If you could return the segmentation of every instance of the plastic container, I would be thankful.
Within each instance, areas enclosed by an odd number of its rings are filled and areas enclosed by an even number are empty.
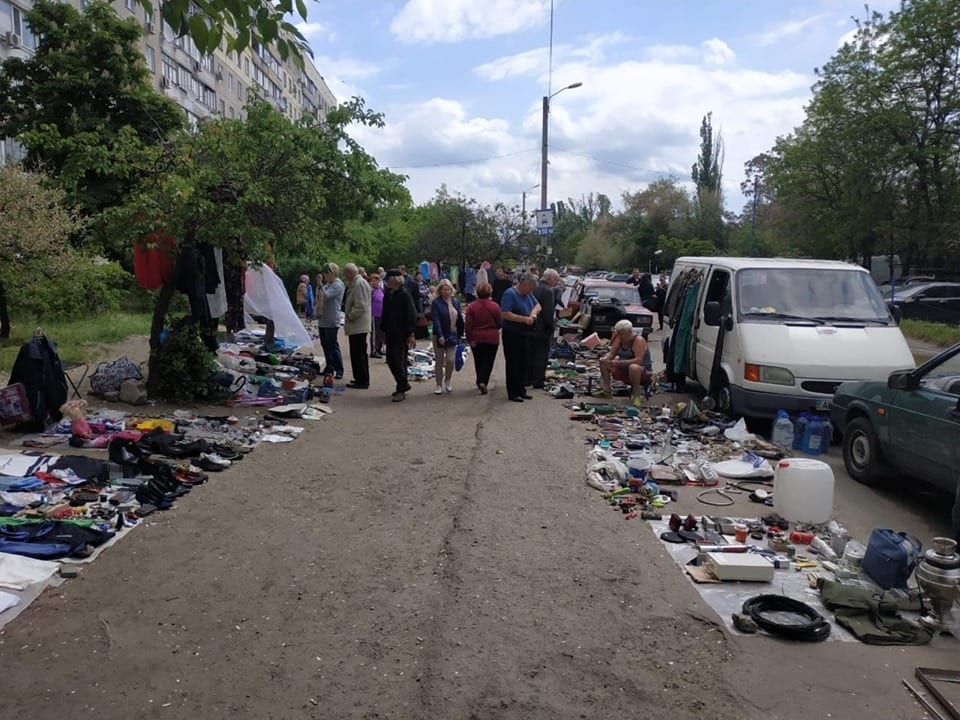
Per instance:
[[[825,523],[829,520],[833,510],[834,486],[835,481],[833,472],[829,465],[819,460],[807,458],[790,458],[779,461],[775,471],[774,482],[774,510],[787,521],[817,524]]]
[[[823,439],[821,447],[822,449],[822,453],[827,453],[833,441],[833,426],[829,419],[823,419]]]
[[[794,425],[785,410],[778,410],[778,416],[772,425],[771,442],[784,448],[794,448]]]
[[[635,478],[644,479],[651,463],[649,459],[644,457],[632,457],[628,459],[627,466],[630,476]]]
[[[809,422],[809,415],[806,413],[802,413],[798,418],[796,424],[793,445],[793,449],[801,449],[806,427]]]
[[[807,454],[816,456],[822,454],[823,450],[822,444],[823,442],[824,428],[823,423],[819,417],[815,416],[810,416],[804,429],[803,438],[800,450]]]

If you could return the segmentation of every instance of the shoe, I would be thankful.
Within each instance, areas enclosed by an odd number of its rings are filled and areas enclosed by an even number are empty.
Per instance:
[[[530,395],[525,392],[520,397],[524,400],[532,400],[533,396]]]
[[[644,399],[639,397],[634,397],[631,401],[631,405],[636,408],[642,407],[644,404]]]
[[[395,392],[392,396],[392,402],[402,402],[405,398],[405,392]]]
[[[610,399],[613,397],[611,393],[605,390],[599,390],[592,393],[591,397],[602,399]]]
[[[334,378],[337,379],[342,379],[344,375],[343,371],[339,371],[334,374]]]
[[[443,393],[443,386],[441,385],[437,385],[434,392],[435,395],[442,395]]]
[[[510,397],[509,400],[515,402],[522,402],[524,401],[523,397],[519,396],[514,396],[516,397]]]
[[[198,466],[205,470],[208,469],[203,463],[210,465],[214,465],[219,467],[219,469],[223,469],[231,465],[231,461],[224,458],[214,453],[200,453]]]
[[[447,393],[452,393],[453,389],[452,382],[448,381],[445,385],[444,388]]]
[[[412,387],[408,384],[407,383],[401,392],[405,392],[403,393],[410,392],[412,389]]]
[[[353,389],[369,389],[369,384],[360,384],[355,381],[351,381],[346,384],[346,387]]]
[[[485,383],[479,383],[478,387],[482,396],[488,394],[488,389]]]

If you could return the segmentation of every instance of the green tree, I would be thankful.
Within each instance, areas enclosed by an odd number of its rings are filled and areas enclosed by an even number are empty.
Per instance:
[[[133,20],[120,20],[110,6],[103,2],[93,2],[81,13],[68,4],[44,0],[37,0],[27,17],[40,42],[34,54],[25,59],[11,58],[0,65],[0,136],[16,137],[26,148],[26,167],[33,170],[44,169],[65,193],[67,203],[77,207],[85,217],[93,217],[106,208],[120,205],[155,161],[161,144],[169,139],[172,133],[183,127],[184,115],[176,104],[153,91],[138,43],[143,29]]]
[[[633,266],[646,267],[657,257],[654,253],[660,246],[662,238],[674,237],[683,238],[693,234],[692,223],[694,208],[687,190],[674,179],[660,178],[636,193],[624,192],[623,199],[625,223],[625,241],[630,250],[627,262]]]
[[[382,116],[367,109],[361,100],[355,99],[331,111],[323,127],[306,120],[294,124],[262,100],[247,105],[245,120],[220,119],[204,121],[194,136],[184,135],[168,146],[154,176],[146,178],[124,206],[111,214],[111,228],[131,245],[157,233],[176,239],[178,251],[205,243],[225,249],[225,262],[247,261],[254,264],[273,258],[277,247],[289,256],[300,254],[316,257],[342,244],[347,223],[359,219],[370,220],[378,208],[407,199],[402,177],[378,168],[374,159],[348,134],[350,124],[382,125]],[[167,312],[179,279],[176,269],[159,294],[151,334],[151,367],[153,371]]]
[[[26,172],[12,164],[0,165],[0,237],[0,338],[9,338],[11,329],[8,307],[8,287],[14,292],[33,281],[48,283],[59,275],[71,272],[74,258],[66,239],[82,225],[79,217],[65,204],[63,193],[49,186],[40,175]]]
[[[694,219],[697,236],[710,242],[722,250],[726,247],[726,231],[724,221],[724,209],[722,189],[723,149],[723,141],[720,131],[715,132],[712,126],[712,113],[707,113],[702,120],[699,134],[701,139],[700,152],[697,162],[693,165],[691,175],[695,188],[695,215]]]

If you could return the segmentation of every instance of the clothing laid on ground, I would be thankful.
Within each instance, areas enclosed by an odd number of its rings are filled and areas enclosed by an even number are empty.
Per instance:
[[[0,525],[0,551],[40,559],[52,559],[86,555],[87,546],[97,547],[113,537],[113,533],[104,532],[91,527],[82,527],[72,523],[53,520],[47,520],[39,522],[16,525]]]

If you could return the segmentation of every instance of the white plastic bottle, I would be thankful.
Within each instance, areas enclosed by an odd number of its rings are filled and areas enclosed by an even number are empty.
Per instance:
[[[785,410],[778,410],[778,415],[772,426],[771,441],[775,444],[788,450],[794,447],[794,426]]]

